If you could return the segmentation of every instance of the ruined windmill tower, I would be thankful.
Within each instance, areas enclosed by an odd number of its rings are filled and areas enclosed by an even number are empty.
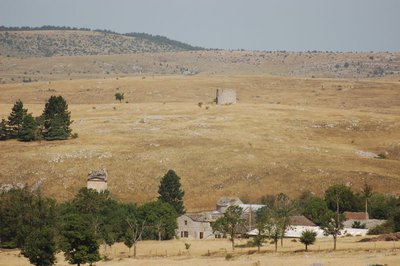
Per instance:
[[[107,180],[108,174],[106,170],[104,169],[102,169],[97,171],[95,170],[89,172],[87,180],[87,188],[89,189],[93,189],[100,193],[106,190],[107,190]]]
[[[217,89],[216,92],[216,100],[215,100],[217,105],[224,105],[235,104],[237,100],[236,91],[237,90],[231,89]]]

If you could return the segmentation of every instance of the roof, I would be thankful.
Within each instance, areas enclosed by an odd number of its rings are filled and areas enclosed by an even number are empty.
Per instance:
[[[218,200],[217,205],[220,206],[224,206],[239,205],[244,203],[237,197],[222,197]]]
[[[345,219],[347,220],[351,219],[362,220],[370,218],[367,216],[369,215],[364,212],[344,212]]]
[[[244,212],[248,212],[250,210],[253,212],[255,212],[262,208],[266,206],[267,205],[257,204],[239,204],[238,206],[242,208]]]
[[[184,214],[194,221],[199,222],[213,222],[223,215],[222,213],[215,211],[203,211],[205,212],[189,213]]]
[[[102,181],[107,182],[108,173],[107,172],[105,169],[100,169],[102,170],[92,170],[92,171],[88,173],[88,177],[87,180],[90,181]]]
[[[290,216],[290,225],[297,226],[315,226],[315,224],[304,216],[302,215],[299,215],[295,216]]]

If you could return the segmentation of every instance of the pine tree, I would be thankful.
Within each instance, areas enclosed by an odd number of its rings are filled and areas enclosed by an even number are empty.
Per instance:
[[[181,188],[180,179],[173,170],[169,170],[160,181],[160,185],[158,191],[159,195],[158,199],[164,202],[168,203],[173,206],[177,213],[180,215],[185,213],[185,209],[183,204],[183,200],[184,192]]]
[[[7,140],[9,137],[9,129],[7,121],[4,119],[2,119],[0,123],[0,140]]]
[[[44,121],[43,125],[44,125],[43,133],[46,140],[63,140],[68,138],[71,134],[70,124],[73,122],[70,119],[70,113],[68,110],[68,104],[62,96],[51,96],[45,105],[45,108],[42,115]]]
[[[64,126],[64,124],[62,120],[63,119],[58,116],[55,116],[52,120],[51,118],[49,125],[45,134],[45,139],[48,140],[63,140],[67,139],[69,135],[68,135],[67,131]]]
[[[27,114],[27,109],[23,109],[23,103],[20,99],[16,101],[8,118],[8,125],[10,128],[10,138],[14,138],[18,137],[19,132],[22,126],[22,123],[24,118]]]
[[[23,119],[23,120],[21,128],[18,134],[18,140],[23,141],[33,141],[37,139],[37,124],[35,118],[33,118],[32,114],[27,114]]]

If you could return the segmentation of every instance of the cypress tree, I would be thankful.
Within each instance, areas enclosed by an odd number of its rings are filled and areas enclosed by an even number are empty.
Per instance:
[[[185,213],[185,209],[183,203],[184,191],[181,189],[180,178],[173,170],[169,170],[160,181],[160,185],[158,191],[159,195],[158,199],[162,201],[170,204],[176,211],[180,215]]]
[[[47,140],[62,140],[66,139],[70,136],[71,132],[70,125],[72,122],[70,119],[70,113],[68,110],[68,104],[62,96],[51,96],[45,105],[45,108],[42,115],[44,121],[43,124],[44,128],[43,129],[44,138]]]
[[[14,138],[18,137],[20,129],[21,129],[23,120],[24,118],[27,114],[27,109],[23,109],[23,103],[20,99],[16,101],[8,118],[8,125],[10,128],[10,138]]]
[[[23,141],[33,141],[37,139],[37,124],[35,118],[33,118],[32,114],[27,114],[23,119],[23,120],[21,128],[18,134],[18,140]]]

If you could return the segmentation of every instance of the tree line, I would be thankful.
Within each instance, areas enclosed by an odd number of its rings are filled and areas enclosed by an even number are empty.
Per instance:
[[[51,96],[46,102],[42,115],[35,117],[25,109],[22,100],[17,100],[13,106],[10,114],[7,119],[2,119],[0,123],[0,140],[15,139],[22,141],[49,140],[64,140],[70,137],[77,138],[77,133],[73,134],[70,126],[72,122],[71,119],[71,114],[68,110],[68,105],[65,99],[61,96]]]
[[[185,212],[183,201],[184,192],[181,188],[180,179],[173,170],[169,170],[160,181],[158,200],[139,205],[132,203],[123,203],[113,198],[109,191],[99,193],[93,189],[81,188],[72,200],[62,203],[58,203],[52,198],[44,197],[40,191],[32,191],[27,187],[20,189],[13,189],[0,195],[0,248],[20,248],[22,254],[29,259],[32,264],[46,266],[55,264],[55,254],[59,251],[63,251],[65,258],[69,263],[78,265],[88,263],[93,263],[100,260],[99,246],[110,247],[117,242],[123,242],[130,250],[133,246],[133,257],[137,255],[138,241],[149,239],[165,240],[174,238],[177,227],[177,217]]]
[[[292,200],[284,193],[280,193],[277,195],[266,195],[261,198],[261,203],[266,206],[256,211],[256,222],[255,226],[258,231],[258,235],[253,238],[252,245],[260,248],[267,239],[273,242],[277,251],[279,239],[282,246],[285,233],[291,226],[290,217],[294,215],[303,215],[309,219],[321,228],[326,236],[332,236],[335,250],[337,238],[341,233],[345,218],[343,213],[346,211],[357,212],[362,211],[369,215],[371,219],[387,219],[385,223],[369,230],[369,234],[378,234],[394,232],[400,232],[400,198],[390,195],[375,193],[370,185],[365,184],[358,193],[354,193],[351,188],[342,184],[334,184],[325,191],[324,197],[319,197],[308,191],[301,194],[298,199]],[[225,212],[223,217],[218,218],[212,225],[213,231],[221,233],[231,241],[233,250],[235,247],[235,239],[241,227],[245,227],[247,222],[244,216],[243,209],[238,206],[230,206]],[[316,232],[310,231],[304,231],[301,236],[300,241],[305,244],[307,251],[307,246],[315,242]],[[351,226],[354,228],[362,228],[366,226],[356,222]]]

